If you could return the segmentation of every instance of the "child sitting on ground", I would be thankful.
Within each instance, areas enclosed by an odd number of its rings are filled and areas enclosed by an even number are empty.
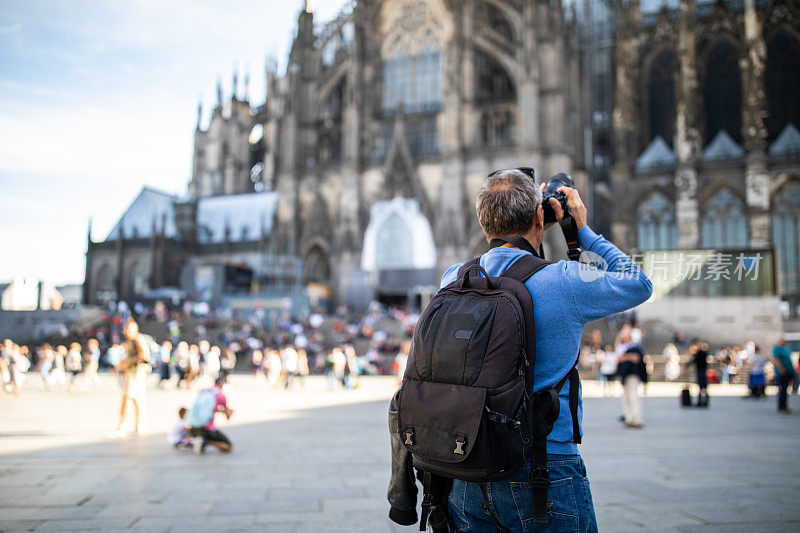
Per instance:
[[[185,418],[187,412],[187,408],[181,407],[178,412],[179,418],[172,427],[167,438],[169,444],[176,448],[187,448],[191,447],[191,441]]]

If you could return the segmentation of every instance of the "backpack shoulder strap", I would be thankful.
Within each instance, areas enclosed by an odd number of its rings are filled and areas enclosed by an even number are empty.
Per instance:
[[[533,255],[527,254],[516,260],[501,276],[514,279],[524,283],[537,272],[546,266],[552,263]]]
[[[578,413],[580,378],[576,363],[569,371],[555,386],[556,391],[560,392],[568,379],[569,383],[568,399],[573,428],[573,442],[577,444],[581,443],[580,427],[578,417]]]

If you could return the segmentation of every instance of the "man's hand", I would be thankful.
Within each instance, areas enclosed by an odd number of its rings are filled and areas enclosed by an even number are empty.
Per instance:
[[[557,191],[567,196],[567,204],[576,223],[577,229],[579,229],[586,225],[587,221],[587,209],[582,200],[577,190],[573,188],[562,186]],[[560,222],[564,215],[561,205],[555,198],[550,198],[549,202],[554,211],[557,221]],[[546,184],[544,182],[541,186],[543,191]],[[548,228],[553,224],[547,224],[544,229]]]

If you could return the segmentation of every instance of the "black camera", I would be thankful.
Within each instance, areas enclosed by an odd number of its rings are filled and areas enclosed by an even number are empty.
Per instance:
[[[552,223],[557,221],[555,212],[549,201],[550,198],[555,198],[560,204],[563,211],[567,213],[567,196],[557,191],[560,187],[564,187],[574,188],[574,183],[572,179],[568,174],[562,173],[558,173],[549,179],[543,191],[543,197],[542,201],[544,221],[545,224]]]

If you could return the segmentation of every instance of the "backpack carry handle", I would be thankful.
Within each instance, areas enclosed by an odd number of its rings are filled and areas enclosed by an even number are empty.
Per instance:
[[[497,288],[494,283],[492,283],[488,274],[484,268],[478,264],[470,265],[464,272],[461,288],[472,288],[470,280],[470,274],[474,269],[480,273],[482,273],[485,278],[486,282],[486,287],[493,290]]]

